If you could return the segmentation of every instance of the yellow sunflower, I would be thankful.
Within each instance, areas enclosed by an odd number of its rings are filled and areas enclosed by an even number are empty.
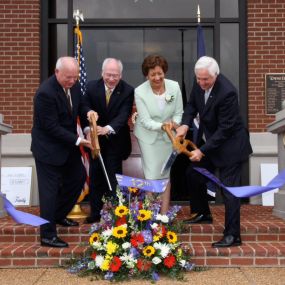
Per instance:
[[[117,238],[122,238],[126,237],[127,233],[127,231],[126,227],[122,226],[117,226],[119,227],[115,227],[113,230],[113,236]]]
[[[129,192],[132,193],[137,193],[138,192],[138,188],[132,187],[128,187]]]
[[[148,210],[141,209],[140,211],[139,209],[139,214],[137,218],[140,221],[146,221],[150,219],[151,219],[152,215],[152,211]]]
[[[155,242],[159,241],[162,236],[163,235],[156,234],[158,235],[154,235],[153,238],[154,243]]]
[[[99,234],[95,232],[95,233],[92,234],[89,239],[89,244],[92,245],[94,241],[95,242],[99,240]]]
[[[146,246],[145,248],[144,246],[143,253],[144,255],[148,257],[151,257],[155,252],[155,251],[154,247],[150,246]]]
[[[122,217],[127,215],[129,211],[129,210],[126,206],[122,205],[121,206],[117,206],[115,210],[115,215],[119,217]]]
[[[173,231],[168,231],[167,234],[167,238],[169,243],[173,243],[177,242],[177,237],[176,233],[172,232]]]

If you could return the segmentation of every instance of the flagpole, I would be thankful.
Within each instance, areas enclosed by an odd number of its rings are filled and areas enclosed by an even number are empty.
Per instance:
[[[197,21],[199,25],[200,23],[200,8],[198,4],[197,9]]]
[[[73,17],[76,22],[76,27],[74,31],[76,35],[77,39],[77,47],[76,45],[77,51],[77,56],[78,66],[80,66],[80,47],[82,44],[82,32],[81,34],[79,23],[80,25],[80,20],[84,22],[83,14],[78,9],[73,11]],[[86,189],[84,187],[86,186],[85,184],[89,182],[88,178],[84,185],[83,188],[83,193],[81,193],[76,203],[71,211],[68,215],[67,217],[70,218],[80,219],[81,218],[85,218],[88,216],[81,208],[79,203],[82,201],[87,193],[85,193]],[[88,161],[88,157],[85,156],[87,155],[82,147],[81,149],[80,147],[81,154],[83,158],[84,163],[87,158]],[[77,130],[78,133],[82,132],[79,118],[77,118]],[[87,176],[89,177],[89,175],[87,172]],[[84,165],[85,167],[86,169],[86,165]]]

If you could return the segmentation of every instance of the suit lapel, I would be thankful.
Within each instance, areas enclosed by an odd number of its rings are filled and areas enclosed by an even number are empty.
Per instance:
[[[157,101],[153,92],[149,81],[148,80],[147,89],[146,96],[147,96],[146,100],[147,104],[149,107],[149,108],[153,109],[153,110],[158,116],[158,113],[161,117],[161,113],[162,113],[159,108],[158,105]]]
[[[214,97],[214,93],[213,88],[210,94],[206,104],[204,108],[203,113],[206,113],[209,108],[211,105],[213,101]],[[204,92],[202,96],[203,100],[205,100],[204,97]]]
[[[107,107],[108,112],[110,112],[117,104],[122,98],[123,94],[122,85],[122,81],[120,81],[117,85],[113,91],[109,101],[109,103]]]
[[[166,100],[165,107],[163,110],[163,114],[169,115],[169,111],[172,107],[172,104],[175,104],[176,96],[177,95],[173,92],[171,87],[167,80],[165,80],[165,94],[166,98],[168,96],[169,98],[173,97],[173,98],[170,103],[169,101],[168,103]]]
[[[61,102],[61,104],[62,104],[65,109],[66,107],[67,113],[71,115],[68,109],[68,104],[66,95],[64,89],[60,86],[62,85],[57,84],[56,87],[56,91],[58,95],[58,97]],[[71,99],[72,97],[72,91],[71,93]]]
[[[113,91],[109,101],[109,103],[107,107],[108,111],[109,110],[115,105],[116,105],[116,102],[121,98],[119,97],[121,93],[120,89],[121,89],[119,85],[121,84],[118,84]]]

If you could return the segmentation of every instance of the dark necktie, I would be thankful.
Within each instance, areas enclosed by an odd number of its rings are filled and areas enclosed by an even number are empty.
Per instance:
[[[68,109],[71,114],[72,112],[72,102],[71,98],[70,89],[66,89],[65,92],[66,92],[67,100]]]
[[[108,106],[110,99],[110,98],[112,94],[112,90],[108,88],[106,91],[106,103]]]

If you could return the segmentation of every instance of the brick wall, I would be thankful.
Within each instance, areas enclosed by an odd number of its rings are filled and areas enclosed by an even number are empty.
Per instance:
[[[265,131],[266,125],[274,120],[275,116],[266,115],[265,104],[265,73],[285,73],[285,1],[275,0],[248,0],[248,84],[249,106],[249,128],[251,132],[260,132]]]
[[[4,122],[13,125],[13,133],[29,133],[32,125],[32,102],[35,91],[39,84],[40,76],[40,0],[0,0],[0,31],[1,35],[0,48],[0,113],[4,114]]]
[[[0,113],[4,113],[4,122],[13,125],[13,133],[29,133],[32,125],[32,101],[35,91],[39,85],[40,75],[40,0],[1,0],[0,5],[0,29],[2,37],[0,43]],[[265,115],[265,82],[264,77],[266,73],[285,73],[285,2],[278,0],[248,0],[248,81],[249,103],[249,127],[251,132],[262,132],[266,130],[266,125],[274,120],[274,116]]]

